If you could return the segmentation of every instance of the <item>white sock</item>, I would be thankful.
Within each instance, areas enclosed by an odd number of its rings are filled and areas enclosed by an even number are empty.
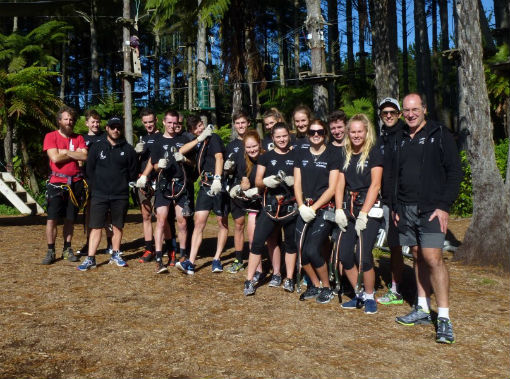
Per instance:
[[[399,293],[398,290],[398,283],[394,281],[392,281],[391,290],[394,294],[398,294]]]
[[[374,295],[373,291],[371,294],[369,294],[365,292],[364,292],[363,296],[364,300],[374,300]]]
[[[418,306],[422,308],[424,312],[430,312],[430,308],[429,306],[430,298],[427,302],[427,298],[425,297],[418,297]]]
[[[449,319],[449,308],[438,307],[438,318],[444,318]]]

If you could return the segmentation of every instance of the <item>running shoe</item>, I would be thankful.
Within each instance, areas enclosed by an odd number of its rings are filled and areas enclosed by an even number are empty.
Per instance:
[[[300,301],[304,301],[310,299],[314,299],[318,297],[320,293],[320,288],[313,286],[315,285],[310,285],[306,288],[305,292],[302,293],[299,298]]]
[[[244,295],[246,296],[250,296],[255,294],[256,290],[254,282],[249,280],[246,280],[244,283]]]
[[[214,273],[218,273],[223,271],[223,268],[221,263],[219,259],[213,259],[212,262],[212,272]]]
[[[244,266],[243,262],[238,260],[239,259],[235,259],[233,263],[227,268],[227,272],[233,274],[234,274],[242,270],[244,270]]]
[[[168,268],[163,264],[161,260],[160,260],[156,262],[156,273],[159,274],[166,273],[168,272]]]
[[[191,263],[187,258],[185,261],[181,262],[177,262],[175,267],[176,267],[183,272],[188,275],[194,275],[195,271],[195,265]]]
[[[276,275],[272,275],[268,285],[270,287],[280,287],[281,283],[282,283],[282,279],[281,275],[277,274]]]
[[[42,261],[43,266],[44,265],[48,265],[53,263],[56,261],[56,257],[55,250],[53,249],[48,249],[45,257]]]
[[[411,312],[404,316],[396,317],[396,322],[403,325],[409,326],[423,324],[431,324],[432,322],[430,312],[424,312],[421,306],[415,306]]]
[[[253,281],[255,286],[259,284],[259,283],[262,279],[264,275],[262,272],[258,271],[256,271],[253,277]]]
[[[330,302],[334,297],[334,294],[331,288],[327,287],[324,287],[320,289],[320,292],[316,299],[316,302],[321,304],[325,304]]]
[[[67,260],[71,262],[77,262],[81,259],[75,255],[74,254],[73,250],[71,247],[67,247],[69,248],[64,249],[62,253],[62,259]]]
[[[90,269],[94,269],[97,267],[95,259],[90,257],[87,257],[83,262],[82,264],[77,267],[77,270],[82,271],[86,271]]]
[[[387,293],[381,297],[377,298],[377,302],[382,305],[403,304],[403,297],[401,294],[392,292],[390,288]]]
[[[364,300],[359,297],[355,296],[354,298],[345,303],[342,303],[341,306],[344,309],[359,309],[363,308],[364,304]]]
[[[145,250],[145,251],[141,258],[140,256],[139,262],[142,263],[147,263],[153,260],[155,256],[154,252],[152,252],[149,250]]]
[[[175,251],[172,251],[170,255],[168,266],[173,267],[175,266],[176,262],[176,256]]]
[[[367,314],[373,314],[377,313],[377,303],[375,300],[371,299],[367,299],[364,303],[365,308],[364,312]]]
[[[440,343],[451,344],[455,343],[455,337],[454,339],[453,329],[451,321],[446,318],[440,317],[437,319],[436,342]]]
[[[127,267],[127,263],[123,260],[119,251],[113,251],[109,263],[111,264],[113,263],[120,267]]]
[[[287,278],[284,280],[284,284],[283,286],[284,290],[288,292],[293,293],[295,288],[294,280],[289,278]]]

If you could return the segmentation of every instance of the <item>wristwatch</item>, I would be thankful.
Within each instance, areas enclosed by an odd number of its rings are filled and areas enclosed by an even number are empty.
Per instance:
[[[221,180],[221,176],[219,175],[214,175],[213,179],[216,180]]]

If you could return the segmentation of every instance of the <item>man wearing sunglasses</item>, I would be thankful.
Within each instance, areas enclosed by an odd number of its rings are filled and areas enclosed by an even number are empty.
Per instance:
[[[384,305],[399,304],[403,304],[403,298],[400,292],[399,286],[401,282],[404,263],[403,264],[402,249],[399,242],[398,230],[390,218],[391,211],[390,207],[391,203],[391,179],[392,157],[393,148],[401,133],[404,122],[399,118],[402,116],[398,100],[389,97],[382,100],[379,105],[379,116],[382,122],[380,141],[379,145],[383,156],[383,170],[382,187],[381,192],[382,196],[386,235],[387,235],[387,243],[391,253],[391,286],[388,286],[388,292],[383,296],[377,299],[377,302]]]
[[[90,231],[88,255],[85,260],[77,269],[83,272],[96,267],[95,255],[101,239],[101,230],[105,227],[108,211],[110,211],[113,230],[112,246],[113,250],[109,263],[113,263],[120,267],[127,266],[120,253],[120,246],[125,218],[129,204],[129,183],[135,180],[138,176],[137,155],[133,147],[127,143],[123,136],[124,126],[123,121],[120,117],[114,116],[108,120],[106,128],[106,138],[94,143],[88,154],[86,167],[91,189],[90,217],[89,224]]]

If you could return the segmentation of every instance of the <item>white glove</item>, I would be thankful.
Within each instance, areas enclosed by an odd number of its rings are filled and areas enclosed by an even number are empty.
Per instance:
[[[360,211],[358,216],[356,220],[355,227],[356,232],[358,236],[361,234],[361,231],[365,230],[367,226],[368,217],[367,213],[363,212]]]
[[[348,224],[348,221],[343,209],[336,209],[335,214],[335,221],[341,230],[342,232],[346,232],[346,228]]]
[[[241,192],[240,185],[236,185],[230,189],[229,194],[231,198],[233,198],[237,197],[240,193]]]
[[[234,167],[235,163],[233,160],[231,160],[227,159],[224,164],[224,169],[225,171],[229,171]]]
[[[174,158],[176,162],[181,162],[185,160],[184,155],[179,152],[175,152],[174,154]]]
[[[204,130],[197,138],[198,142],[202,142],[203,141],[207,138],[212,135],[213,129],[214,128],[207,126]]]
[[[135,146],[135,152],[138,153],[138,154],[143,152],[145,143],[143,142],[138,142]]]
[[[161,158],[158,162],[158,167],[159,169],[163,169],[167,168],[168,163],[166,159],[165,158]]]
[[[210,189],[211,194],[215,196],[216,195],[219,193],[220,193],[222,187],[221,184],[221,180],[219,179],[214,179],[211,186],[211,191]]]
[[[135,186],[138,188],[144,188],[146,186],[147,180],[147,176],[143,175],[141,175],[136,182]]]
[[[246,197],[251,199],[257,195],[259,191],[257,187],[253,187],[255,188],[251,188],[243,192]]]
[[[304,204],[302,204],[299,208],[299,212],[301,217],[305,223],[308,223],[313,220],[316,216],[316,214],[314,210],[310,207],[309,207]]]
[[[276,178],[274,174],[263,179],[263,182],[266,187],[271,188],[275,188],[279,186],[280,182]]]
[[[294,177],[292,176],[285,176],[284,181],[287,186],[292,187],[294,184]]]

